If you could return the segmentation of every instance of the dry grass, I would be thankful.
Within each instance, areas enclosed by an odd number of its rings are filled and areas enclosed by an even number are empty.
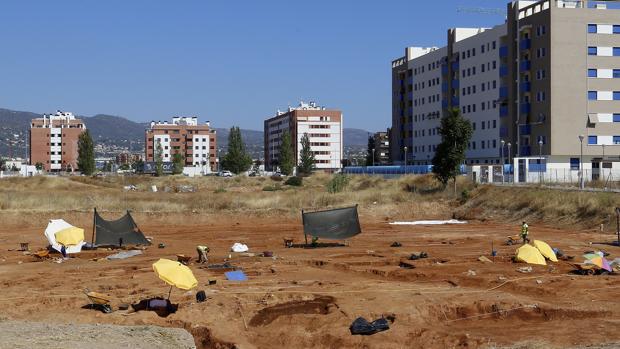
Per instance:
[[[611,222],[614,208],[620,205],[620,195],[611,193],[568,192],[548,189],[483,186],[475,187],[464,178],[458,178],[456,196],[451,183],[445,190],[432,176],[406,176],[396,179],[385,179],[373,176],[351,176],[347,188],[342,192],[331,194],[325,189],[332,176],[325,174],[316,174],[304,180],[303,187],[290,187],[266,178],[250,178],[246,177],[224,178],[214,177],[192,178],[173,176],[159,178],[142,176],[93,178],[85,177],[58,178],[54,177],[12,178],[0,180],[0,217],[4,221],[39,219],[43,220],[75,214],[87,217],[94,207],[111,218],[126,210],[131,210],[136,216],[151,220],[162,219],[171,224],[174,218],[184,223],[189,214],[192,222],[207,222],[223,215],[236,216],[298,216],[301,209],[320,209],[358,204],[362,217],[371,216],[387,220],[459,217],[469,219],[487,219],[517,221],[524,219],[554,224],[590,227]],[[181,185],[189,185],[197,188],[195,193],[174,192]],[[131,184],[137,186],[138,190],[126,192],[122,187]],[[149,190],[155,184],[159,191],[154,193]],[[265,191],[264,187],[278,187],[273,191]],[[469,198],[462,197],[462,191],[467,191]]]

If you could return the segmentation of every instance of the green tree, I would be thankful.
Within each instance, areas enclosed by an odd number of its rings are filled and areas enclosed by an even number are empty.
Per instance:
[[[373,164],[374,157],[373,155],[375,151],[375,142],[374,137],[370,136],[368,138],[367,152],[366,161],[366,166],[372,166]]]
[[[144,168],[144,161],[141,159],[138,160],[132,163],[131,168],[137,172],[143,172]]]
[[[301,139],[301,149],[299,157],[298,174],[305,175],[310,175],[315,168],[315,160],[314,153],[312,152],[308,135],[305,133]]]
[[[78,158],[77,162],[78,168],[84,175],[92,175],[96,169],[95,165],[94,152],[94,143],[90,134],[89,130],[86,130],[80,134],[78,141]]]
[[[456,186],[456,176],[460,173],[459,168],[465,159],[465,152],[473,132],[471,122],[461,116],[458,108],[454,108],[448,111],[448,115],[442,118],[439,131],[442,141],[438,146],[432,161],[433,167],[433,172],[437,178],[445,187],[450,179],[454,180]]]
[[[280,169],[283,174],[288,176],[292,174],[295,164],[291,142],[290,132],[285,131],[282,136],[280,148]]]
[[[231,127],[228,139],[228,151],[224,157],[222,163],[223,169],[228,170],[236,174],[246,171],[251,167],[252,161],[251,157],[247,153],[244,145],[239,127]]]
[[[43,163],[39,162],[38,161],[35,165],[35,168],[39,171],[43,170],[44,166]]]
[[[173,156],[173,174],[180,174],[184,171],[183,170],[185,163],[185,159],[183,155],[183,154],[176,152]]]
[[[164,171],[163,166],[163,150],[161,144],[161,143],[158,139],[156,147],[155,160],[155,164],[156,176],[160,177],[161,176],[162,176]]]

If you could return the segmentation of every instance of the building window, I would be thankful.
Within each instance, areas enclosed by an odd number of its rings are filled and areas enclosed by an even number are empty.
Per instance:
[[[588,69],[588,77],[596,78],[597,76],[597,69]]]
[[[592,46],[588,47],[588,55],[595,55],[593,56],[597,55],[597,47],[593,47]]]
[[[588,144],[591,145],[595,145],[599,144],[597,142],[597,136],[595,135],[590,135],[592,136],[588,136]]]
[[[612,74],[613,78],[620,78],[620,69],[613,69],[613,70]]]
[[[588,100],[597,100],[597,91],[588,91]]]
[[[613,25],[613,33],[616,34],[620,34],[620,25]]]
[[[613,56],[620,56],[620,47],[613,47]]]
[[[620,144],[620,136],[613,136],[613,144],[617,145]]]
[[[588,24],[588,33],[597,33],[597,25],[595,24]]]
[[[613,114],[613,122],[620,122],[620,114],[615,114],[617,113]]]

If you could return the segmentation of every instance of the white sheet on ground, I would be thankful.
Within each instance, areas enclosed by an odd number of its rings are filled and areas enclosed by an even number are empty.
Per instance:
[[[247,245],[239,243],[235,243],[231,248],[232,251],[235,252],[247,252],[249,249]]]
[[[111,260],[120,259],[124,259],[138,255],[139,255],[143,254],[141,250],[130,250],[126,251],[122,251],[120,252],[106,257],[106,259]]]
[[[389,224],[394,225],[431,225],[452,224],[464,224],[468,223],[465,221],[461,221],[453,219],[449,220],[427,220],[413,221],[409,222],[405,221],[390,222]]]
[[[49,222],[44,234],[52,247],[59,252],[61,252],[62,245],[56,242],[55,235],[58,231],[68,228],[73,227],[72,225],[61,219],[53,219],[49,221]],[[69,246],[65,247],[66,253],[69,254],[79,253],[85,243],[83,240],[82,242],[76,245]]]

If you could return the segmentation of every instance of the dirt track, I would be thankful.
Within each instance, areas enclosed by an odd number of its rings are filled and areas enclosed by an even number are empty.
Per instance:
[[[581,276],[571,274],[572,267],[566,261],[547,266],[533,266],[533,273],[519,273],[516,269],[525,265],[510,262],[515,248],[503,245],[506,236],[517,232],[519,227],[485,223],[444,226],[392,226],[378,219],[362,222],[364,233],[352,239],[349,247],[329,247],[313,249],[284,248],[282,237],[291,236],[302,242],[299,222],[295,220],[274,224],[274,219],[255,219],[249,221],[237,216],[206,225],[188,225],[164,227],[138,221],[146,235],[154,236],[154,244],[143,255],[120,261],[90,260],[114,253],[109,251],[87,251],[61,264],[48,261],[36,262],[33,257],[11,250],[26,238],[33,248],[44,247],[43,226],[0,227],[0,279],[3,291],[0,300],[0,317],[8,319],[68,323],[101,323],[131,325],[154,325],[185,328],[193,334],[198,347],[284,348],[289,347],[341,348],[346,347],[391,348],[434,348],[511,346],[520,343],[533,348],[570,347],[620,342],[620,279],[617,275]],[[135,303],[148,297],[167,295],[168,287],[155,276],[150,265],[160,257],[175,259],[177,253],[195,255],[195,245],[206,242],[211,248],[211,263],[219,263],[229,256],[228,250],[234,242],[248,243],[251,252],[274,251],[276,258],[233,256],[231,262],[249,275],[248,282],[227,282],[221,272],[190,265],[200,283],[192,293],[173,289],[171,300],[179,303],[179,311],[164,317],[145,311],[129,314],[121,310],[108,315],[85,307],[88,303],[81,290],[85,287],[114,296],[114,307],[121,303]],[[586,250],[603,249],[620,258],[620,248],[607,245],[588,245],[589,241],[611,241],[614,236],[595,233],[563,231],[531,226],[531,235],[578,258]],[[358,315],[373,320],[382,316],[395,317],[390,330],[370,336],[351,336],[348,327]],[[430,258],[410,262],[414,269],[399,267],[411,253],[425,250]],[[477,257],[490,254],[492,239],[499,254],[492,263],[478,262]],[[205,303],[195,303],[195,291],[203,288],[210,298]],[[394,241],[402,242],[403,248],[388,247]],[[217,285],[206,285],[209,278],[217,279]],[[168,246],[161,250],[155,246],[162,241]]]

